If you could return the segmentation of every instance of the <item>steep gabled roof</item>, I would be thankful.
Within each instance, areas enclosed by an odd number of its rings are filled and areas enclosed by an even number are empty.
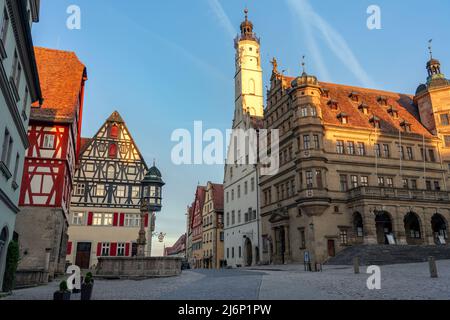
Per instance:
[[[80,141],[80,153],[81,155],[92,140],[92,138],[86,138],[82,137]]]
[[[84,138],[84,143],[82,140],[79,156],[81,157],[94,140],[99,134],[104,127],[109,123],[107,122],[118,122],[114,120],[116,119],[120,119],[121,121],[120,122],[128,133],[133,144],[141,160],[144,164],[146,172],[147,170],[148,172],[148,167],[144,158],[133,138],[130,131],[120,115],[118,111],[114,111],[107,119],[102,125],[93,137],[94,138]]]
[[[213,202],[215,211],[223,211],[224,207],[224,191],[223,184],[212,184],[214,183],[211,184],[213,191]]]
[[[199,211],[199,215],[202,215],[202,210],[204,203],[205,195],[206,191],[206,187],[204,186],[197,186],[195,197],[195,198],[192,204],[192,209],[193,215],[192,213],[191,228],[197,227],[196,226],[194,226],[194,224],[197,201],[198,200],[199,205],[200,209]]]
[[[30,119],[35,120],[70,123],[74,120],[80,100],[80,93],[82,89],[84,81],[87,80],[87,76],[86,67],[79,60],[75,53],[66,51],[35,47],[35,53],[38,69],[43,99],[43,103],[40,107],[38,103],[34,103],[31,112]]]
[[[408,134],[414,134],[431,138],[433,137],[426,127],[421,123],[418,108],[414,103],[412,95],[345,85],[322,82],[318,82],[320,87],[327,92],[327,96],[322,96],[320,108],[322,112],[323,120],[325,124],[351,128],[374,129],[373,125],[369,121],[371,117],[379,118],[381,123],[381,133],[398,134],[401,129],[400,123],[405,120],[411,124],[411,130]],[[345,113],[348,117],[348,124],[343,125],[337,117],[339,113]],[[368,106],[368,112],[366,115],[358,109],[362,103]],[[398,111],[398,118],[394,118],[387,111],[392,108]],[[290,77],[284,77],[285,83],[290,87],[292,82],[296,78]],[[329,105],[330,100],[337,104],[337,110],[332,110]],[[350,97],[353,94],[358,96],[358,102],[352,101]],[[386,100],[385,106],[379,103],[380,97]]]

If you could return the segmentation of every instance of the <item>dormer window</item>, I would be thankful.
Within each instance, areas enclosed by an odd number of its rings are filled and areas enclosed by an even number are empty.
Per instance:
[[[326,88],[322,89],[322,97],[329,98],[329,89],[324,89]]]
[[[354,91],[355,92],[351,92],[349,95],[349,98],[353,101],[358,102],[359,100],[359,93]]]
[[[377,129],[381,129],[381,121],[378,117],[374,116],[368,121],[373,125],[373,127]]]
[[[335,100],[329,100],[328,103],[329,107],[333,110],[337,110],[338,108],[338,102]]]
[[[337,115],[337,118],[340,120],[341,124],[348,124],[348,115],[344,113],[341,113]]]
[[[400,124],[400,125],[406,133],[407,132],[411,132],[411,124],[405,120],[403,120]]]
[[[363,104],[360,104],[358,108],[363,114],[367,115],[369,110],[369,106],[365,103],[361,103]]]
[[[394,108],[391,105],[388,110],[388,112],[394,119],[398,119],[398,110]]]
[[[383,106],[387,106],[387,97],[383,96],[379,96],[377,99],[378,103]]]

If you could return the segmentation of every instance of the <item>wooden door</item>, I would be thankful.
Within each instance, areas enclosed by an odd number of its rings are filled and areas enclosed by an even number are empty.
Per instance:
[[[89,269],[90,265],[91,246],[91,242],[81,242],[77,244],[77,248],[75,265],[76,265],[81,269]]]
[[[330,257],[334,257],[335,255],[335,241],[333,240],[328,240],[328,254]]]

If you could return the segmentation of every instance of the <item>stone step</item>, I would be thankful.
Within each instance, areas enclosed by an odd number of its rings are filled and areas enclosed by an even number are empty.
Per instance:
[[[427,246],[387,245],[361,245],[349,247],[338,253],[336,257],[331,258],[325,263],[331,265],[352,265],[354,257],[359,257],[361,265],[374,264],[384,265],[389,264],[406,263],[410,263],[427,261],[429,256],[433,256],[438,260],[450,259],[450,246]]]

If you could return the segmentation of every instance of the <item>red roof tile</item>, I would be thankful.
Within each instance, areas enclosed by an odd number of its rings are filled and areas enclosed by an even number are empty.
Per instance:
[[[80,149],[79,147],[80,152],[78,153],[82,154],[85,150],[85,147],[86,149],[88,145],[92,140],[92,138],[84,138],[82,137],[80,141]]]
[[[40,108],[38,104],[34,104],[31,113],[31,119],[45,121],[72,122],[76,112],[79,101],[79,96],[84,82],[87,78],[85,66],[79,60],[74,52],[70,52],[44,48],[35,47],[35,52],[43,98],[44,100]]]
[[[328,92],[328,97],[322,97],[321,106],[323,120],[326,124],[352,128],[373,129],[373,125],[368,121],[374,116],[380,119],[381,131],[387,133],[398,134],[401,129],[402,134],[410,134],[423,135],[430,138],[434,136],[421,124],[418,108],[413,101],[413,96],[404,94],[372,89],[322,82],[318,84]],[[405,133],[400,125],[405,119],[411,126],[411,133]],[[345,113],[348,117],[348,124],[342,124],[338,118],[339,113]],[[358,109],[361,104],[366,104],[368,108],[368,115],[365,114]],[[392,107],[399,112],[396,120],[388,111]],[[330,100],[337,102],[337,110],[332,110],[329,105]],[[352,93],[358,93],[358,101],[356,102],[349,98]],[[387,102],[385,106],[380,104],[378,100],[381,97],[386,98]],[[286,82],[290,85],[294,78],[290,77],[285,77]]]
[[[212,184],[213,193],[213,197],[214,209],[217,211],[223,211],[224,207],[224,189],[222,184]]]

